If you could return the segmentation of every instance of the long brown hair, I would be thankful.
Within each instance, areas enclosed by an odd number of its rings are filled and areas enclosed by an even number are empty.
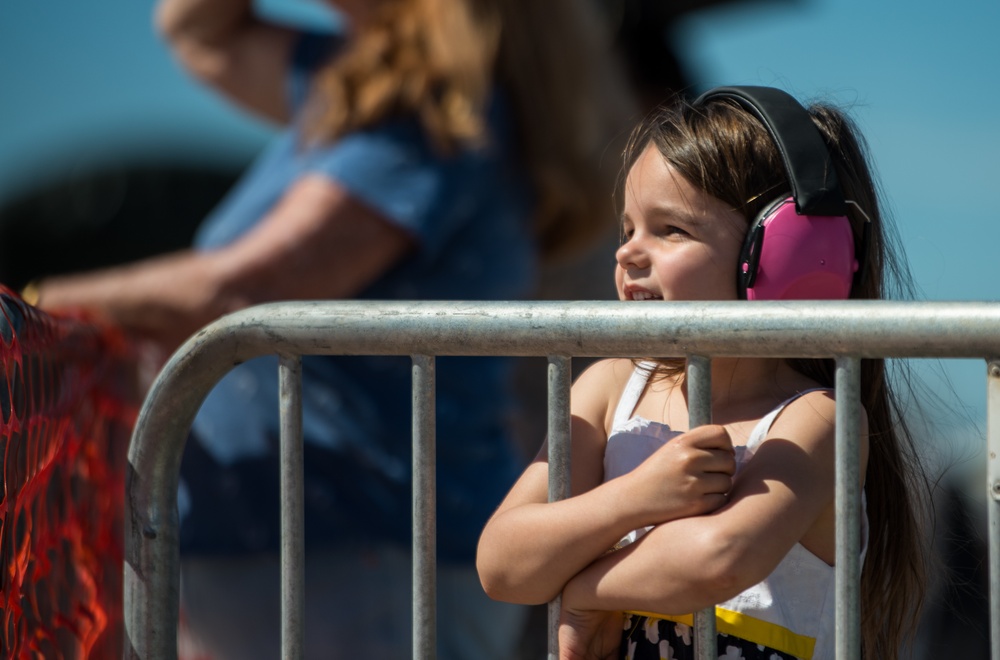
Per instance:
[[[543,255],[561,255],[583,246],[614,226],[614,211],[609,201],[617,165],[605,153],[631,118],[632,100],[617,71],[607,28],[601,25],[594,3],[566,0],[387,0],[376,16],[320,74],[313,91],[307,133],[311,139],[331,140],[394,115],[416,114],[435,145],[443,151],[480,145],[490,139],[484,116],[486,105],[496,83],[504,90],[514,114],[520,160],[533,181],[537,200],[536,229]]]
[[[904,372],[888,377],[887,368],[902,369],[903,364],[872,358],[861,362],[861,401],[868,415],[870,446],[865,488],[868,500],[869,544],[861,580],[861,626],[865,658],[896,658],[904,640],[914,632],[923,599],[928,569],[923,524],[929,513],[929,483],[894,388],[910,384]],[[693,185],[732,206],[750,222],[769,202],[791,190],[780,154],[762,123],[732,100],[715,99],[696,107],[683,101],[670,105],[645,121],[634,132],[627,147],[622,179],[647,146],[654,145],[668,162]],[[831,105],[815,104],[808,109],[833,158],[844,196],[862,208],[871,222],[865,278],[853,287],[851,298],[878,299],[912,296],[912,286],[894,236],[880,206],[876,180],[869,164],[867,145],[850,118]],[[827,387],[834,386],[834,360],[790,359],[790,366]],[[865,219],[852,205],[849,212],[856,239],[860,238]],[[675,373],[683,366],[667,360],[665,367]]]

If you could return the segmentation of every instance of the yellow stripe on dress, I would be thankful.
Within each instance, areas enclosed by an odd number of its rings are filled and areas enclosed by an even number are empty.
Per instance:
[[[811,660],[815,649],[815,638],[796,633],[782,626],[738,612],[715,607],[717,632],[736,636],[756,644],[759,644],[804,660]],[[693,626],[693,615],[666,615],[649,612],[630,610],[626,613],[649,617],[653,619],[662,619]]]

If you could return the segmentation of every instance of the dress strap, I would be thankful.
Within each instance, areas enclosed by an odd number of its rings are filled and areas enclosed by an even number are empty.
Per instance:
[[[613,420],[612,431],[621,427],[630,419],[641,395],[644,390],[650,376],[655,369],[656,363],[651,361],[641,361],[635,368],[620,397]]]
[[[747,442],[747,449],[752,452],[764,441],[775,419],[786,406],[801,397],[809,393],[817,391],[832,391],[832,388],[812,388],[797,393],[784,401],[762,418],[754,428]]]

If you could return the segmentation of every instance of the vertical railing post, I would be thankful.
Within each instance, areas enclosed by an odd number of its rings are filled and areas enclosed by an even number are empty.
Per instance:
[[[835,467],[836,546],[835,551],[835,608],[836,660],[855,660],[860,657],[860,519],[861,507],[860,484],[860,359],[841,357],[836,360]]]
[[[418,660],[436,657],[436,471],[435,362],[433,356],[413,355],[412,360],[412,424],[413,446],[412,466],[413,474],[412,494],[413,558],[413,609],[412,614],[413,636],[413,659]]]
[[[989,555],[989,607],[991,650],[991,660],[1000,660],[1000,359],[994,359],[988,363],[987,412],[987,487]]]
[[[177,636],[180,595],[179,524],[176,505],[177,479],[165,470],[145,472],[133,469],[126,477],[127,514],[125,518],[125,559],[123,568],[124,658],[131,660],[156,660],[177,658]]]
[[[547,375],[547,404],[548,477],[548,500],[552,502],[568,498],[571,493],[571,419],[569,410],[571,381],[571,358],[564,356],[549,356]],[[558,637],[558,628],[561,606],[561,597],[557,596],[548,606],[548,660],[557,660],[559,656]]]
[[[704,356],[689,356],[687,360],[686,377],[688,404],[689,429],[712,423],[712,398],[711,359]],[[718,657],[715,606],[694,613],[694,647],[696,660],[714,660]]]
[[[302,403],[301,356],[279,356],[280,473],[281,517],[280,527],[281,537],[280,571],[281,575],[281,653],[284,660],[302,659],[304,653],[304,569],[305,557],[303,536],[304,530],[304,450],[302,432]]]

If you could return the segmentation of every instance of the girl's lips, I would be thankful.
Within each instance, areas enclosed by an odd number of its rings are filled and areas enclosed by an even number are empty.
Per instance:
[[[644,289],[637,287],[625,287],[625,296],[627,300],[641,301],[650,300],[660,300],[663,298]]]

